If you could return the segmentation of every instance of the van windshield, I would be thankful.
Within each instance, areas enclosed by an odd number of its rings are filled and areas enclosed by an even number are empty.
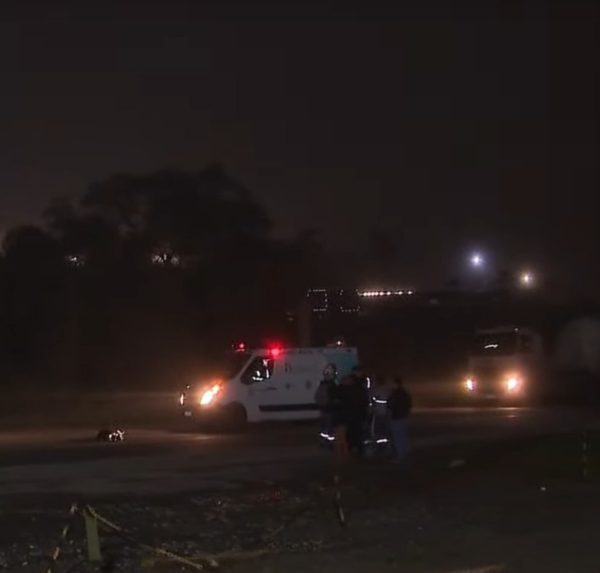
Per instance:
[[[517,346],[517,332],[502,332],[500,333],[491,333],[479,334],[475,337],[471,352],[474,356],[507,356],[515,353]]]

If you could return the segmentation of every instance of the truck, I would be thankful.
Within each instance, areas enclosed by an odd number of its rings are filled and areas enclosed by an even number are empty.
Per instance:
[[[546,365],[541,337],[534,329],[511,326],[502,326],[477,331],[473,339],[468,358],[467,374],[462,382],[463,392],[471,399],[482,399],[521,402],[531,398],[538,393]]]
[[[358,354],[356,348],[339,346],[318,348],[284,348],[279,345],[251,350],[241,347],[231,355],[228,363],[219,376],[211,377],[190,385],[179,395],[179,404],[184,417],[205,424],[223,427],[237,428],[247,423],[270,421],[301,420],[316,419],[319,415],[315,395],[326,368],[334,367],[339,377],[347,376],[358,363]]]
[[[478,330],[473,338],[468,357],[466,374],[461,382],[461,391],[471,401],[484,399],[510,403],[527,404],[542,400],[596,402],[600,397],[600,321],[592,318],[583,318],[570,321],[554,333],[554,345],[545,344],[540,333],[534,327],[504,326]]]

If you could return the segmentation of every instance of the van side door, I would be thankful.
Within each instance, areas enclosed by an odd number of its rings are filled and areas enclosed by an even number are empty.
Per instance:
[[[286,388],[284,384],[284,356],[274,357],[265,355],[255,357],[246,369],[240,381],[248,388],[248,402],[257,410],[261,419],[270,419],[268,413],[278,411],[280,406],[286,403]]]

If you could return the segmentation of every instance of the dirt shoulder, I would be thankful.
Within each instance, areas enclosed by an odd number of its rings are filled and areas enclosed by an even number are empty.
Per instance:
[[[483,445],[465,445],[419,452],[408,469],[381,462],[367,462],[350,465],[339,472],[341,499],[348,525],[341,527],[336,511],[332,467],[298,474],[294,480],[283,483],[267,482],[245,486],[233,491],[215,491],[159,498],[106,497],[84,500],[128,532],[128,537],[101,533],[105,571],[181,571],[183,566],[157,557],[135,545],[137,541],[167,548],[209,568],[208,555],[213,556],[224,570],[251,572],[405,571],[419,573],[440,573],[456,571],[574,573],[599,572],[600,558],[594,542],[600,523],[597,509],[600,498],[599,438],[591,434],[585,449],[580,434]],[[41,496],[35,498],[3,497],[0,521],[0,567],[6,571],[42,571],[64,525],[71,498]],[[57,571],[99,571],[101,567],[86,563],[83,520],[75,518]],[[588,464],[583,466],[584,450],[588,454]]]

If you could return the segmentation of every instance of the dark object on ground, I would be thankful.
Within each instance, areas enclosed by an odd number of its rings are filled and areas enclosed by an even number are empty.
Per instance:
[[[124,440],[125,432],[119,429],[108,429],[104,428],[106,429],[101,429],[98,433],[96,437],[97,441],[114,442],[120,442]]]

